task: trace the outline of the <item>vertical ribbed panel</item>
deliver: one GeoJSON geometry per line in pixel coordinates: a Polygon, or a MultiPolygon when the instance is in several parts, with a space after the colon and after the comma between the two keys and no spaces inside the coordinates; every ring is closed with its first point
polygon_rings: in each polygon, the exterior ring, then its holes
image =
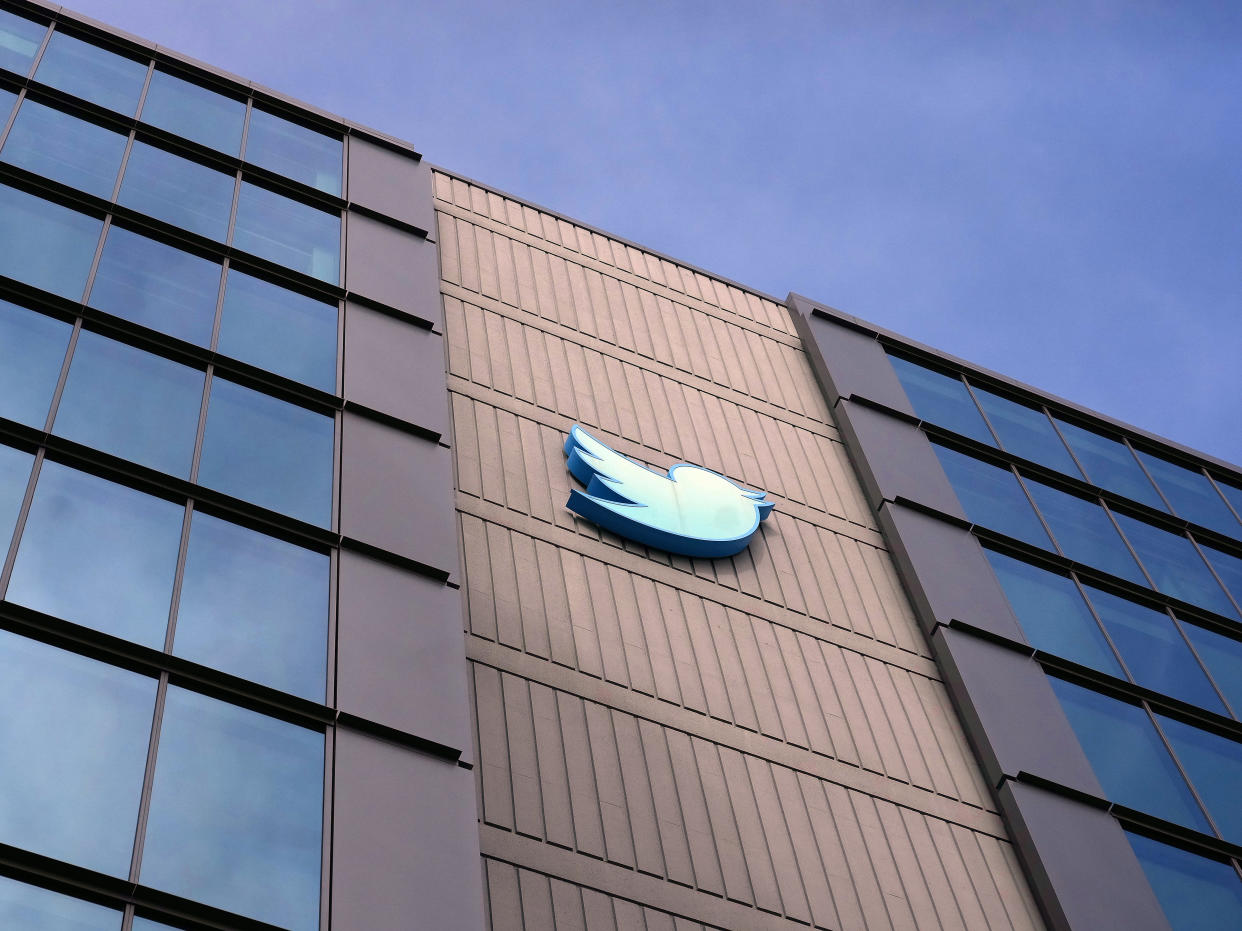
{"type": "Polygon", "coordinates": [[[478,780],[492,929],[905,928],[1034,929],[1042,927],[1022,875],[787,313],[780,304],[440,172],[435,177],[459,512],[478,742],[478,780]],[[564,508],[572,484],[561,448],[571,424],[581,423],[620,452],[655,469],[692,461],[771,495],[778,507],[746,551],[731,559],[693,560],[648,550],[601,530],[564,508]]]}

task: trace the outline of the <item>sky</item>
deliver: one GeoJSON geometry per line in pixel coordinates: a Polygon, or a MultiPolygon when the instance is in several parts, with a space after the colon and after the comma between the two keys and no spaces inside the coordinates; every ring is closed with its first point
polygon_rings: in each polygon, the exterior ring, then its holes
{"type": "Polygon", "coordinates": [[[1235,464],[1242,462],[1242,6],[1237,1],[909,2],[902,0],[677,0],[484,2],[477,0],[69,0],[68,7],[413,143],[433,163],[780,298],[792,291],[1235,464]]]}

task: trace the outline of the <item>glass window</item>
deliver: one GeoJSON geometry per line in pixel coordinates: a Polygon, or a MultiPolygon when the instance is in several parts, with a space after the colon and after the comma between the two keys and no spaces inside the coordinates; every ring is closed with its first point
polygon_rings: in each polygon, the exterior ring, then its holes
{"type": "Polygon", "coordinates": [[[1242,643],[1217,632],[1183,621],[1183,629],[1218,687],[1234,710],[1235,716],[1242,715],[1242,643]]]}
{"type": "Polygon", "coordinates": [[[0,838],[2,842],[114,876],[126,877],[129,869],[155,701],[156,680],[0,630],[0,704],[9,711],[0,718],[0,838]]]}
{"type": "Polygon", "coordinates": [[[4,68],[22,75],[27,74],[44,36],[47,30],[46,26],[18,16],[0,8],[0,68],[4,68]]]}
{"type": "Polygon", "coordinates": [[[319,702],[325,697],[330,557],[199,512],[193,516],[172,652],[191,660],[319,702]]]}
{"type": "Polygon", "coordinates": [[[1188,538],[1162,529],[1119,513],[1114,512],[1117,521],[1153,580],[1158,591],[1230,617],[1238,616],[1233,606],[1188,538]]]}
{"type": "Polygon", "coordinates": [[[332,494],[334,419],[218,378],[213,380],[198,478],[199,483],[234,496],[320,526],[329,526],[332,494]]]}
{"type": "Polygon", "coordinates": [[[1191,522],[1210,528],[1231,536],[1238,537],[1242,528],[1207,477],[1200,472],[1191,470],[1138,450],[1138,455],[1161,490],[1177,513],[1191,522]]]}
{"type": "Polygon", "coordinates": [[[239,155],[246,108],[244,103],[157,69],[153,74],[140,117],[145,122],[222,152],[232,155],[239,155]]]}
{"type": "Polygon", "coordinates": [[[52,431],[68,439],[179,477],[189,478],[206,373],[85,330],[80,332],[52,431]]]}
{"type": "Polygon", "coordinates": [[[1158,721],[1188,777],[1218,828],[1222,837],[1235,843],[1242,838],[1242,807],[1239,803],[1238,788],[1242,783],[1242,744],[1158,714],[1158,721]]]}
{"type": "Polygon", "coordinates": [[[331,393],[336,391],[337,328],[338,311],[336,304],[328,304],[231,269],[227,279],[221,319],[218,352],[331,393]]]}
{"type": "Polygon", "coordinates": [[[101,198],[110,199],[127,140],[127,136],[28,99],[20,108],[0,155],[3,161],[101,198]]]}
{"type": "Polygon", "coordinates": [[[1217,480],[1216,484],[1218,488],[1231,505],[1237,515],[1242,516],[1242,490],[1234,486],[1217,480]]]}
{"type": "Polygon", "coordinates": [[[1164,612],[1152,609],[1089,586],[1085,586],[1089,599],[1129,669],[1136,683],[1217,713],[1228,714],[1223,705],[1171,618],[1164,612]]]}
{"type": "Polygon", "coordinates": [[[234,185],[234,176],[205,166],[144,143],[135,141],[126,164],[124,177],[118,198],[119,203],[186,230],[220,241],[226,239],[234,185]]]}
{"type": "Polygon", "coordinates": [[[159,923],[139,916],[135,916],[132,922],[131,927],[132,931],[177,931],[173,926],[159,923]]]}
{"type": "Polygon", "coordinates": [[[974,392],[1004,448],[1015,454],[1077,478],[1081,474],[1045,413],[976,387],[974,392]]]}
{"type": "Polygon", "coordinates": [[[251,112],[245,155],[247,161],[331,194],[340,196],[343,146],[341,138],[313,130],[257,108],[251,112]]]}
{"type": "Polygon", "coordinates": [[[955,376],[949,376],[895,356],[888,357],[916,413],[921,419],[988,444],[995,445],[993,438],[962,380],[955,376]]]}
{"type": "Polygon", "coordinates": [[[1008,469],[992,465],[938,445],[932,445],[969,519],[973,522],[1043,548],[1049,548],[1049,539],[1016,478],[1008,469]]]}
{"type": "Polygon", "coordinates": [[[1207,559],[1227,588],[1234,596],[1235,600],[1242,603],[1242,560],[1235,556],[1210,546],[1199,544],[1207,559]]]}
{"type": "Polygon", "coordinates": [[[121,911],[0,876],[0,927],[30,931],[119,931],[121,924],[121,911]]]}
{"type": "Polygon", "coordinates": [[[1093,566],[1141,585],[1148,584],[1104,510],[1098,503],[1080,498],[1027,478],[1026,483],[1036,504],[1065,555],[1079,563],[1093,566]]]}
{"type": "Polygon", "coordinates": [[[1209,833],[1211,829],[1144,709],[1050,676],[1050,682],[1108,799],[1122,805],[1209,833]]]}
{"type": "Polygon", "coordinates": [[[163,648],[184,512],[184,507],[46,460],[42,466],[6,598],[12,602],[157,649],[163,648]]]}
{"type": "Polygon", "coordinates": [[[1213,860],[1128,832],[1127,836],[1166,916],[1173,931],[1234,931],[1242,926],[1242,883],[1231,865],[1213,860]]]}
{"type": "Polygon", "coordinates": [[[324,750],[324,735],[175,686],[168,687],[141,871],[143,884],[290,929],[317,929],[319,920],[324,750]]]}
{"type": "Polygon", "coordinates": [[[1168,510],[1154,487],[1126,446],[1119,441],[1057,419],[1056,424],[1086,472],[1089,480],[1099,486],[1160,510],[1168,510]]]}
{"type": "Polygon", "coordinates": [[[17,99],[16,94],[0,86],[0,125],[7,123],[7,119],[17,99]]]}
{"type": "Polygon", "coordinates": [[[81,298],[102,227],[102,220],[0,184],[0,241],[6,245],[0,252],[0,273],[57,295],[74,300],[81,298]]]}
{"type": "Polygon", "coordinates": [[[1120,678],[1126,676],[1072,579],[992,551],[984,550],[1018,619],[1031,644],[1040,650],[1060,656],[1120,678]]]}
{"type": "Polygon", "coordinates": [[[44,426],[63,362],[72,328],[69,324],[0,300],[0,416],[40,429],[44,426]]]}
{"type": "Polygon", "coordinates": [[[340,213],[327,212],[243,181],[239,198],[233,244],[237,248],[333,284],[339,281],[340,213]]]}
{"type": "Polygon", "coordinates": [[[30,453],[0,445],[0,552],[6,557],[27,485],[34,458],[30,453]]]}
{"type": "Polygon", "coordinates": [[[92,307],[201,346],[208,346],[211,338],[221,273],[220,264],[112,225],[108,234],[89,298],[92,307]]]}
{"type": "Polygon", "coordinates": [[[146,64],[119,55],[58,31],[53,34],[41,59],[35,76],[37,80],[109,109],[131,117],[135,112],[148,69],[146,64]]]}

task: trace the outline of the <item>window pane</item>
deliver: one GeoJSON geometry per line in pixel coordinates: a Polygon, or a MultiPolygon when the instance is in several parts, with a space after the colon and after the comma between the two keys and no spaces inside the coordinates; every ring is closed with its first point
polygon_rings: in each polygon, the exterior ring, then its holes
{"type": "Polygon", "coordinates": [[[153,74],[141,115],[143,121],[209,147],[234,155],[239,154],[246,107],[244,103],[159,70],[153,74]]]}
{"type": "Polygon", "coordinates": [[[7,594],[9,600],[43,612],[157,649],[163,646],[183,518],[184,507],[46,460],[42,466],[7,594]]]}
{"type": "Polygon", "coordinates": [[[1121,702],[1062,680],[1050,677],[1050,682],[1108,799],[1122,805],[1209,833],[1209,826],[1145,711],[1139,707],[1121,702]]]}
{"type": "Polygon", "coordinates": [[[0,123],[6,123],[9,115],[17,99],[16,94],[0,86],[0,123]]]}
{"type": "Polygon", "coordinates": [[[92,307],[202,346],[210,344],[221,271],[219,264],[112,225],[108,234],[89,298],[92,307]]]}
{"type": "Polygon", "coordinates": [[[1088,597],[1137,683],[1141,685],[1221,714],[1228,713],[1171,618],[1166,614],[1086,585],[1088,597]]]}
{"type": "Polygon", "coordinates": [[[1114,511],[1116,519],[1153,580],[1158,591],[1230,617],[1238,616],[1233,606],[1187,537],[1174,534],[1114,511]]]}
{"type": "Polygon", "coordinates": [[[324,735],[170,685],[162,724],[141,875],[144,884],[290,929],[318,928],[323,794],[324,735]]]}
{"type": "Polygon", "coordinates": [[[334,423],[331,418],[217,378],[213,380],[198,480],[200,484],[320,526],[329,526],[332,488],[334,423]]]}
{"type": "Polygon", "coordinates": [[[136,140],[127,161],[124,178],[118,198],[119,203],[186,230],[220,241],[226,238],[234,184],[234,176],[205,166],[136,140]]]}
{"type": "Polygon", "coordinates": [[[0,927],[22,931],[120,931],[122,915],[120,911],[0,876],[0,927]]]}
{"type": "Polygon", "coordinates": [[[1223,500],[1205,475],[1166,461],[1139,451],[1138,455],[1176,512],[1189,521],[1238,538],[1242,529],[1223,500]]]}
{"type": "Polygon", "coordinates": [[[1242,643],[1217,632],[1183,621],[1183,629],[1217,685],[1234,710],[1235,716],[1242,715],[1242,643]]]}
{"type": "Polygon", "coordinates": [[[0,553],[7,554],[29,478],[34,459],[33,455],[4,445],[0,445],[0,553]]]}
{"type": "Polygon", "coordinates": [[[917,415],[922,419],[991,445],[996,443],[964,384],[959,378],[934,371],[895,356],[888,357],[917,415]]]}
{"type": "Polygon", "coordinates": [[[342,142],[340,138],[324,134],[255,108],[251,113],[246,149],[247,161],[334,195],[341,194],[342,142]]]}
{"type": "Polygon", "coordinates": [[[156,680],[0,630],[0,704],[21,712],[0,715],[0,841],[121,878],[128,874],[155,700],[156,680]]]}
{"type": "Polygon", "coordinates": [[[1071,579],[992,551],[984,550],[1023,629],[1032,645],[1037,648],[1124,679],[1125,675],[1076,586],[1071,579]]]}
{"type": "Polygon", "coordinates": [[[142,917],[136,916],[133,920],[131,926],[132,931],[177,931],[172,926],[159,923],[142,917]]]}
{"type": "Polygon", "coordinates": [[[1232,506],[1236,514],[1242,517],[1242,490],[1227,483],[1218,481],[1217,486],[1232,506]]]}
{"type": "Polygon", "coordinates": [[[41,429],[44,425],[64,358],[72,328],[69,324],[12,304],[6,301],[0,301],[0,415],[23,424],[41,429]]]}
{"type": "Polygon", "coordinates": [[[1129,450],[1123,443],[1057,419],[1056,424],[1087,473],[1089,480],[1099,486],[1161,510],[1167,510],[1165,505],[1129,450]]]}
{"type": "Polygon", "coordinates": [[[0,252],[0,273],[57,295],[77,301],[81,297],[102,227],[102,220],[73,210],[4,185],[0,185],[0,241],[6,245],[0,252]]]}
{"type": "Polygon", "coordinates": [[[40,44],[47,30],[46,26],[15,15],[0,8],[0,68],[4,68],[22,75],[27,74],[40,44]]]}
{"type": "Polygon", "coordinates": [[[1212,547],[1201,544],[1201,548],[1209,562],[1225,585],[1228,591],[1232,593],[1237,601],[1242,602],[1242,559],[1212,547]]]}
{"type": "Polygon", "coordinates": [[[1242,838],[1242,802],[1238,795],[1238,788],[1242,783],[1242,744],[1164,716],[1157,716],[1159,723],[1198,794],[1225,839],[1236,842],[1242,838]]]}
{"type": "Polygon", "coordinates": [[[329,594],[329,557],[199,512],[193,516],[186,564],[172,652],[191,660],[316,701],[324,700],[325,688],[329,594]]]}
{"type": "Polygon", "coordinates": [[[335,285],[339,279],[340,214],[326,212],[243,181],[239,198],[233,245],[238,248],[335,285]]]}
{"type": "Polygon", "coordinates": [[[102,198],[110,199],[127,140],[126,136],[28,99],[22,104],[0,155],[3,161],[102,198]]]}
{"type": "Polygon", "coordinates": [[[1127,832],[1127,836],[1166,916],[1173,931],[1234,931],[1242,926],[1242,884],[1232,866],[1127,832]]]}
{"type": "Polygon", "coordinates": [[[53,427],[54,434],[167,473],[185,478],[189,478],[206,373],[85,330],[80,332],[53,427]]]}
{"type": "Polygon", "coordinates": [[[37,80],[130,117],[136,109],[148,68],[146,64],[119,55],[61,32],[54,32],[41,60],[35,76],[37,80]]]}
{"type": "Polygon", "coordinates": [[[225,289],[218,349],[223,354],[332,393],[336,391],[337,323],[337,305],[324,303],[236,271],[230,271],[225,289]]]}
{"type": "Polygon", "coordinates": [[[1142,585],[1148,584],[1115,528],[1100,505],[1029,479],[1025,482],[1036,504],[1065,555],[1077,562],[1095,567],[1142,585]]]}
{"type": "Polygon", "coordinates": [[[1004,448],[1017,455],[1078,478],[1080,473],[1045,413],[976,387],[975,394],[1004,448]]]}
{"type": "Polygon", "coordinates": [[[932,445],[969,519],[973,522],[1044,548],[1050,548],[1048,537],[1014,475],[1007,469],[992,465],[938,445],[932,445]]]}

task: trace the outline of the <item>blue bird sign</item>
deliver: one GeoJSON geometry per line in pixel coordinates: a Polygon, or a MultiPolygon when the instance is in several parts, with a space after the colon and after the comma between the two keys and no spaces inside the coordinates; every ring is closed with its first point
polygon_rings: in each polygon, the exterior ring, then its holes
{"type": "Polygon", "coordinates": [[[570,472],[587,487],[585,492],[572,489],[567,508],[618,535],[664,551],[694,557],[720,557],[734,555],[746,547],[762,520],[768,517],[775,503],[765,500],[766,492],[748,490],[707,469],[681,462],[662,474],[629,460],[575,425],[571,429],[564,446],[570,472]]]}

